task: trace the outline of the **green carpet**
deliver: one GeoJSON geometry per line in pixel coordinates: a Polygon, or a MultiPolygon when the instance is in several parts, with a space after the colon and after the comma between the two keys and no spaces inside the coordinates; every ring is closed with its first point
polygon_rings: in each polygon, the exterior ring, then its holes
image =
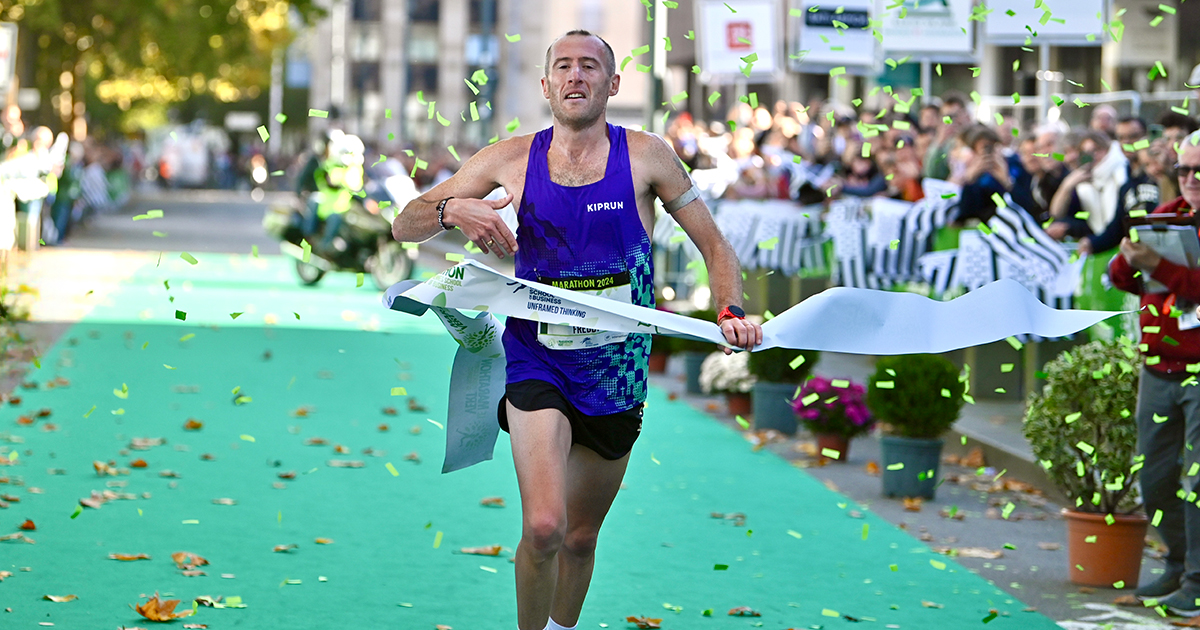
{"type": "MultiPolygon", "coordinates": [[[[355,287],[354,275],[333,275],[315,289],[297,287],[287,259],[203,256],[195,267],[170,255],[134,273],[133,280],[44,355],[20,404],[0,410],[0,450],[19,453],[11,466],[0,466],[0,492],[21,498],[0,512],[0,534],[32,518],[36,544],[0,541],[0,569],[14,573],[0,584],[3,628],[149,626],[129,607],[155,591],[189,602],[198,595],[240,596],[246,609],[201,609],[195,621],[213,628],[419,628],[445,624],[460,630],[515,628],[513,565],[508,560],[520,534],[519,503],[507,440],[502,433],[494,461],[448,475],[439,474],[444,433],[431,421],[443,418],[454,343],[431,316],[420,319],[381,310],[375,290],[355,287]],[[70,519],[78,500],[116,481],[137,499],[112,501],[70,519]],[[177,550],[207,557],[206,577],[183,577],[169,558],[177,550]],[[91,462],[111,460],[123,468],[139,457],[149,466],[118,477],[97,477],[91,462]],[[500,558],[458,554],[459,548],[496,544],[507,548],[500,558]],[[45,407],[54,413],[34,427],[16,425],[15,416],[45,407]],[[126,452],[133,437],[165,437],[166,445],[126,452]],[[120,562],[106,558],[111,553],[150,553],[151,561],[120,562]],[[409,411],[406,398],[390,395],[400,385],[428,411],[409,411]],[[364,468],[330,468],[332,459],[362,460],[364,468]],[[481,497],[504,496],[508,508],[482,507],[481,497]],[[41,601],[45,594],[80,596],[72,603],[41,601]],[[199,432],[182,429],[190,417],[205,423],[199,432]],[[71,385],[49,389],[47,384],[60,375],[71,385]],[[299,545],[288,554],[271,551],[282,543],[299,545]],[[327,446],[304,445],[314,436],[328,439],[327,446]],[[234,389],[251,400],[234,405],[234,389]],[[234,498],[236,505],[213,504],[217,498],[234,498]]],[[[976,627],[994,608],[1003,613],[987,627],[1056,628],[1054,623],[917,541],[768,452],[753,453],[739,434],[654,389],[625,482],[601,535],[595,575],[579,628],[626,627],[629,614],[664,618],[663,628],[858,628],[846,615],[880,628],[976,627]],[[762,618],[729,617],[726,611],[740,605],[760,610],[762,618]],[[744,512],[744,527],[710,514],[744,512]]]]}

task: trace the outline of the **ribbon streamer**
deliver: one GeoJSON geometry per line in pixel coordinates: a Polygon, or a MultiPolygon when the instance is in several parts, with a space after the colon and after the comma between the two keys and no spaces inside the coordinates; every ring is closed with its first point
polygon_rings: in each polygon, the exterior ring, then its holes
{"type": "MultiPolygon", "coordinates": [[[[728,346],[717,324],[519,279],[469,259],[424,282],[406,281],[389,288],[383,300],[388,308],[419,316],[432,308],[459,344],[452,375],[447,423],[447,455],[442,472],[450,472],[490,458],[498,432],[495,411],[504,389],[503,326],[494,314],[537,321],[622,332],[647,333],[696,338],[728,346]],[[483,312],[473,317],[462,314],[457,308],[483,312]]],[[[1015,280],[1000,280],[945,303],[914,294],[841,287],[831,288],[807,299],[762,325],[764,340],[756,350],[778,347],[858,354],[885,355],[935,353],[984,344],[1023,334],[1055,338],[1081,331],[1120,312],[1052,309],[1039,301],[1015,280]]]]}

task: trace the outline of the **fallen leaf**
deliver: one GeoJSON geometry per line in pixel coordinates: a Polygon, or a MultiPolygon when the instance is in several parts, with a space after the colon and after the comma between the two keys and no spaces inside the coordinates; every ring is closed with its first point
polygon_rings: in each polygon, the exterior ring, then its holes
{"type": "Polygon", "coordinates": [[[35,544],[35,541],[32,539],[19,532],[16,533],[0,536],[0,541],[17,540],[15,541],[24,542],[30,544],[35,544]]]}
{"type": "Polygon", "coordinates": [[[923,504],[923,499],[919,497],[904,497],[903,502],[904,510],[912,512],[920,512],[923,504]]]}
{"type": "Polygon", "coordinates": [[[996,559],[1004,557],[1002,550],[995,550],[979,547],[970,547],[954,548],[946,546],[933,547],[933,551],[945,555],[950,555],[967,558],[996,559]]]}
{"type": "Polygon", "coordinates": [[[130,462],[129,466],[132,468],[145,468],[148,466],[147,462],[143,459],[139,458],[130,462]]]}
{"type": "Polygon", "coordinates": [[[212,500],[213,504],[223,505],[227,505],[231,506],[237,504],[236,500],[229,498],[217,498],[212,500]]]}
{"type": "Polygon", "coordinates": [[[202,629],[207,629],[208,626],[204,624],[197,624],[184,624],[182,627],[185,629],[190,630],[199,629],[204,630],[202,629]]]}
{"type": "Polygon", "coordinates": [[[1125,594],[1117,597],[1113,600],[1113,605],[1142,608],[1144,603],[1136,596],[1132,594],[1125,594]]]}
{"type": "Polygon", "coordinates": [[[390,430],[390,429],[389,425],[385,423],[382,423],[378,425],[377,429],[381,432],[386,432],[390,430]]]}
{"type": "Polygon", "coordinates": [[[314,540],[318,544],[323,544],[325,545],[334,543],[334,540],[329,538],[323,538],[319,537],[314,540]]]}
{"type": "Polygon", "coordinates": [[[729,610],[728,614],[729,616],[750,617],[761,617],[761,613],[751,608],[744,606],[740,606],[729,610]]]}
{"type": "Polygon", "coordinates": [[[922,606],[928,608],[940,609],[944,608],[944,605],[940,604],[930,601],[922,600],[922,606]]]}
{"type": "Polygon", "coordinates": [[[422,412],[426,411],[426,408],[418,403],[415,397],[409,397],[407,405],[409,410],[415,412],[422,412]]]}
{"type": "Polygon", "coordinates": [[[151,560],[151,556],[144,553],[133,554],[119,553],[110,553],[108,557],[111,559],[122,561],[151,560]]]}
{"type": "Polygon", "coordinates": [[[153,447],[166,444],[166,438],[143,438],[135,437],[131,439],[129,447],[134,450],[147,450],[153,447]]]}
{"type": "Polygon", "coordinates": [[[869,475],[874,476],[880,476],[880,467],[878,463],[873,460],[870,461],[868,461],[864,468],[865,472],[869,475]]]}
{"type": "Polygon", "coordinates": [[[404,461],[411,461],[415,463],[420,464],[421,463],[421,459],[419,455],[416,451],[414,451],[404,456],[404,461]]]}
{"type": "Polygon", "coordinates": [[[635,624],[638,628],[643,630],[650,629],[656,629],[661,628],[662,618],[652,618],[628,616],[627,618],[627,622],[635,624]]]}
{"type": "Polygon", "coordinates": [[[312,446],[327,445],[328,441],[324,438],[320,437],[313,437],[305,440],[304,444],[312,446]]]}
{"type": "Polygon", "coordinates": [[[1193,617],[1193,618],[1181,621],[1172,621],[1171,624],[1172,626],[1181,627],[1200,627],[1200,617],[1193,617]]]}
{"type": "Polygon", "coordinates": [[[489,545],[491,546],[473,547],[465,547],[460,549],[460,553],[473,555],[498,556],[502,549],[502,545],[489,545]]]}
{"type": "Polygon", "coordinates": [[[1061,543],[1051,542],[1039,542],[1038,545],[1039,549],[1052,551],[1055,550],[1059,550],[1061,547],[1061,543]]]}
{"type": "Polygon", "coordinates": [[[13,576],[12,575],[12,573],[8,571],[0,571],[0,582],[3,582],[5,578],[13,576]]]}
{"type": "Polygon", "coordinates": [[[183,426],[184,430],[193,431],[199,430],[203,428],[203,422],[199,421],[195,419],[188,419],[183,426]]]}
{"type": "Polygon", "coordinates": [[[93,461],[93,466],[97,474],[101,476],[117,476],[119,473],[115,467],[111,464],[103,462],[96,460],[98,461],[93,461]]]}
{"type": "Polygon", "coordinates": [[[287,472],[278,473],[277,476],[282,479],[295,479],[297,475],[296,471],[285,471],[287,472]]]}
{"type": "Polygon", "coordinates": [[[34,424],[35,420],[29,416],[21,415],[15,420],[16,424],[24,426],[29,426],[34,424]]]}
{"type": "Polygon", "coordinates": [[[182,576],[191,577],[206,576],[207,574],[205,571],[197,569],[190,570],[185,570],[181,571],[182,576]]]}
{"type": "Polygon", "coordinates": [[[382,408],[382,414],[390,416],[396,416],[398,412],[394,407],[388,407],[382,408]]]}
{"type": "Polygon", "coordinates": [[[486,497],[481,500],[481,505],[485,506],[494,507],[499,507],[501,508],[506,507],[504,499],[501,497],[495,496],[497,497],[486,497]]]}
{"type": "Polygon", "coordinates": [[[358,460],[328,460],[327,465],[331,467],[350,468],[361,468],[365,467],[365,462],[358,460]]]}
{"type": "Polygon", "coordinates": [[[292,412],[292,415],[296,417],[307,417],[315,410],[310,406],[305,405],[298,408],[292,412]]]}
{"type": "Polygon", "coordinates": [[[422,427],[419,425],[414,425],[414,426],[410,428],[410,434],[415,435],[419,435],[422,431],[422,427]]]}
{"type": "Polygon", "coordinates": [[[70,594],[68,595],[59,596],[55,595],[44,595],[43,599],[55,602],[68,602],[73,601],[78,599],[78,595],[70,594]]]}
{"type": "Polygon", "coordinates": [[[278,553],[283,552],[289,552],[294,549],[298,549],[298,545],[294,544],[282,544],[280,545],[276,545],[273,549],[273,551],[278,553]]]}
{"type": "Polygon", "coordinates": [[[20,526],[19,524],[19,529],[27,531],[36,531],[36,526],[32,520],[25,520],[20,526]]]}
{"type": "Polygon", "coordinates": [[[209,561],[195,553],[189,552],[174,552],[171,557],[179,569],[192,569],[199,566],[209,565],[209,561]]]}
{"type": "Polygon", "coordinates": [[[181,618],[193,615],[193,610],[185,610],[178,613],[174,612],[175,607],[180,603],[180,600],[159,600],[157,591],[146,603],[135,606],[135,610],[144,617],[152,621],[170,621],[177,618],[181,618]]]}
{"type": "Polygon", "coordinates": [[[986,466],[983,450],[980,446],[975,446],[968,454],[960,460],[960,465],[961,465],[967,468],[980,468],[986,466]]]}
{"type": "Polygon", "coordinates": [[[203,461],[214,461],[218,458],[214,454],[210,453],[203,453],[199,458],[203,461]]]}
{"type": "Polygon", "coordinates": [[[335,453],[340,454],[348,454],[352,451],[348,447],[339,444],[334,446],[335,453]]]}
{"type": "Polygon", "coordinates": [[[1078,592],[1082,594],[1093,594],[1096,592],[1095,588],[1083,586],[1078,589],[1078,592]]]}
{"type": "Polygon", "coordinates": [[[443,624],[436,624],[435,626],[435,630],[453,630],[451,626],[443,624]]]}

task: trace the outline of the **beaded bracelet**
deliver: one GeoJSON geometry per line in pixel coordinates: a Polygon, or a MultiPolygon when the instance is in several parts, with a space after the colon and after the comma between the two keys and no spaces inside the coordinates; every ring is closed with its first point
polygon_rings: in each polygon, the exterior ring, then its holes
{"type": "Polygon", "coordinates": [[[444,230],[448,230],[453,229],[453,226],[448,227],[443,223],[444,210],[447,203],[454,197],[449,197],[440,201],[437,206],[437,218],[439,226],[444,230]]]}

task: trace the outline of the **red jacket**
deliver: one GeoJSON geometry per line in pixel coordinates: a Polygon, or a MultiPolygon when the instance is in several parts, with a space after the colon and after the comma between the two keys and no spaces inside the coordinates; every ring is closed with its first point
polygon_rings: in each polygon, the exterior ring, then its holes
{"type": "MultiPolygon", "coordinates": [[[[1142,293],[1142,278],[1133,276],[1138,270],[1130,266],[1123,255],[1117,254],[1108,265],[1111,283],[1118,289],[1141,296],[1141,309],[1142,343],[1143,353],[1150,362],[1157,356],[1159,361],[1146,367],[1160,373],[1173,374],[1186,373],[1187,364],[1200,363],[1200,327],[1180,332],[1177,319],[1169,316],[1172,307],[1178,300],[1200,305],[1200,269],[1191,269],[1172,263],[1164,258],[1150,274],[1151,278],[1166,285],[1170,291],[1163,293],[1142,293]],[[1146,327],[1160,327],[1156,333],[1147,332],[1146,327]]],[[[1190,214],[1194,212],[1181,197],[1156,208],[1152,214],[1190,214]]]]}

